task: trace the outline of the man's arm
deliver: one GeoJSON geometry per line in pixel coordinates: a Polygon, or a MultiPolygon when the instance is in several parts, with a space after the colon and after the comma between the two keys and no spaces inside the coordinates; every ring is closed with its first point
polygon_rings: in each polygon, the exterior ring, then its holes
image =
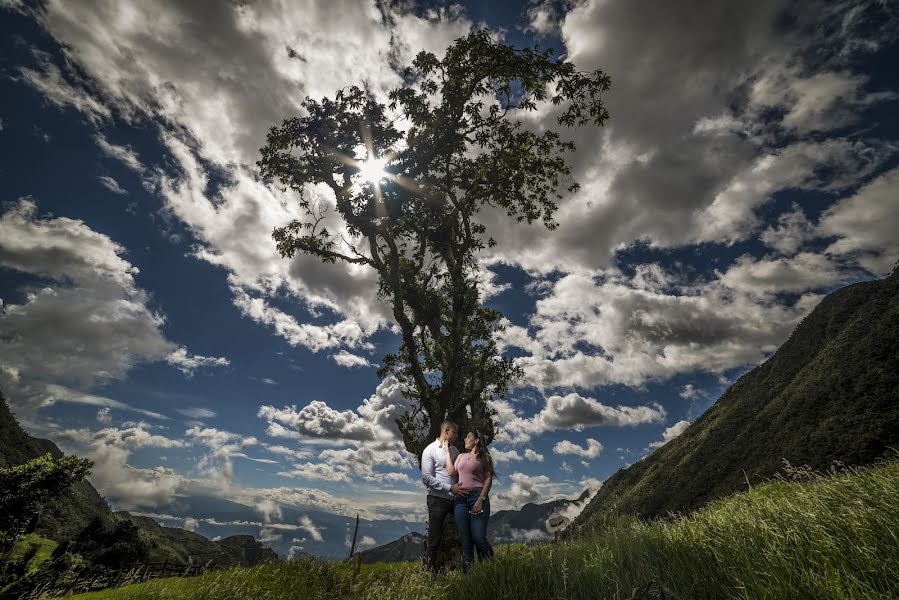
{"type": "Polygon", "coordinates": [[[435,476],[435,470],[436,466],[435,459],[429,448],[423,452],[421,469],[422,473],[422,480],[427,488],[446,492],[450,492],[452,488],[437,480],[435,476]]]}

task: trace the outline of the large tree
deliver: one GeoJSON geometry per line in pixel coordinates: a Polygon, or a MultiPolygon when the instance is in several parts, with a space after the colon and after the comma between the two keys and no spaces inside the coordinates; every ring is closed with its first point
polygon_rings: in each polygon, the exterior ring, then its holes
{"type": "Polygon", "coordinates": [[[447,417],[461,424],[462,433],[477,427],[491,441],[495,432],[488,399],[502,396],[521,371],[500,354],[494,339],[503,315],[482,305],[477,252],[496,243],[477,216],[484,207],[505,211],[510,218],[529,224],[538,220],[553,230],[556,200],[577,189],[564,156],[575,148],[556,131],[522,123],[520,115],[542,108],[556,111],[559,126],[602,125],[609,116],[600,97],[609,87],[609,79],[602,71],[584,72],[540,47],[517,49],[497,42],[483,29],[455,41],[441,61],[433,53],[421,52],[404,72],[404,85],[390,92],[388,106],[356,86],[339,91],[333,99],[304,99],[305,114],[270,130],[258,164],[262,174],[297,192],[306,216],[275,230],[273,236],[283,258],[304,252],[325,261],[367,265],[379,274],[379,297],[390,305],[401,334],[400,350],[385,357],[379,376],[394,375],[403,385],[413,408],[397,421],[407,449],[416,455],[438,434],[440,422],[447,417]],[[348,236],[340,235],[324,226],[330,206],[341,218],[348,236]],[[324,183],[334,194],[330,203],[309,190],[324,183]]]}

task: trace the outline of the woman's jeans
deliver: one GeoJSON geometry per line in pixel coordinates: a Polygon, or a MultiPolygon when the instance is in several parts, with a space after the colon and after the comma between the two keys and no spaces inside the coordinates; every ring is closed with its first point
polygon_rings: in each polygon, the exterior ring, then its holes
{"type": "Polygon", "coordinates": [[[470,568],[474,558],[474,548],[477,548],[478,555],[480,560],[493,558],[493,550],[487,539],[487,526],[489,521],[490,509],[489,497],[482,502],[483,513],[476,515],[470,514],[482,490],[478,488],[470,490],[468,498],[456,497],[454,501],[454,514],[460,536],[463,572],[467,572],[470,568]]]}

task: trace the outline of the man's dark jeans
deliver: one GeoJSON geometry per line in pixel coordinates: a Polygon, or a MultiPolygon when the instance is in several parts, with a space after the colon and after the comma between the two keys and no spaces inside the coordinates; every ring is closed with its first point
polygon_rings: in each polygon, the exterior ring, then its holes
{"type": "Polygon", "coordinates": [[[444,522],[447,516],[453,512],[453,500],[431,495],[427,495],[428,520],[428,541],[425,559],[427,568],[431,571],[436,573],[437,569],[437,556],[442,540],[444,522]]]}

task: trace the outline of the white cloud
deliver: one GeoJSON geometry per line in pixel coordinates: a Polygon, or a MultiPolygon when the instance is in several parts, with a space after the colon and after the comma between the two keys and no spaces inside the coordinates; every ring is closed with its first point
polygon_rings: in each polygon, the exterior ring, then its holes
{"type": "Polygon", "coordinates": [[[61,108],[65,108],[71,106],[86,116],[91,122],[98,123],[107,120],[112,116],[112,110],[84,89],[84,82],[77,80],[77,76],[70,71],[64,74],[60,68],[51,62],[49,56],[40,52],[34,52],[35,57],[40,64],[41,71],[25,68],[18,68],[23,81],[24,81],[43,94],[46,99],[61,108]]]}
{"type": "Polygon", "coordinates": [[[275,501],[268,499],[263,499],[255,505],[255,508],[262,518],[264,523],[270,523],[273,521],[282,519],[283,514],[280,505],[275,501]]]}
{"type": "Polygon", "coordinates": [[[199,522],[196,518],[190,517],[187,518],[185,518],[183,523],[182,528],[188,531],[194,532],[199,528],[199,522]]]}
{"type": "Polygon", "coordinates": [[[110,408],[108,407],[103,407],[98,410],[96,417],[97,421],[102,424],[107,424],[107,425],[111,423],[110,408]]]}
{"type": "Polygon", "coordinates": [[[277,472],[279,476],[300,478],[309,481],[317,481],[350,482],[350,475],[346,467],[342,465],[335,465],[333,466],[322,463],[307,463],[295,463],[290,471],[277,472]]]}
{"type": "Polygon", "coordinates": [[[182,347],[176,350],[166,357],[166,362],[175,367],[190,378],[198,368],[207,367],[227,366],[231,364],[227,358],[221,357],[210,357],[198,355],[191,355],[186,348],[182,347]]]}
{"type": "Polygon", "coordinates": [[[826,289],[848,280],[852,274],[823,255],[802,253],[793,260],[744,256],[711,280],[688,285],[666,274],[661,281],[657,273],[650,279],[640,271],[631,279],[612,270],[596,275],[571,273],[560,278],[546,296],[538,300],[527,330],[508,328],[497,337],[502,348],[520,347],[529,354],[514,360],[525,370],[526,382],[541,388],[589,388],[616,383],[633,386],[697,371],[720,373],[741,366],[757,364],[782,343],[797,324],[815,306],[826,289]],[[788,291],[798,295],[786,301],[777,295],[788,291]]]}
{"type": "Polygon", "coordinates": [[[272,445],[264,444],[265,449],[271,453],[290,457],[296,459],[310,458],[311,454],[310,450],[300,449],[295,449],[280,445],[272,445]]]}
{"type": "Polygon", "coordinates": [[[144,447],[167,448],[180,448],[186,446],[185,442],[149,432],[145,423],[124,424],[121,429],[109,427],[94,432],[85,428],[64,430],[56,434],[59,439],[73,442],[88,447],[87,457],[95,462],[89,479],[102,495],[111,498],[120,509],[129,510],[138,507],[154,507],[171,501],[181,480],[172,470],[160,466],[148,469],[132,467],[127,461],[133,451],[144,447]]]}
{"type": "Polygon", "coordinates": [[[791,255],[795,253],[808,241],[814,237],[814,226],[808,220],[803,210],[795,205],[792,210],[779,216],[775,225],[771,225],[760,234],[759,239],[766,245],[777,250],[783,254],[791,255]]]}
{"type": "Polygon", "coordinates": [[[319,529],[309,516],[303,514],[299,520],[300,528],[308,534],[315,542],[323,542],[323,537],[319,529]]]}
{"type": "Polygon", "coordinates": [[[698,389],[692,384],[685,384],[679,393],[679,396],[684,399],[691,400],[698,398],[702,395],[702,391],[698,389]]]}
{"type": "Polygon", "coordinates": [[[336,354],[332,354],[331,357],[335,362],[341,366],[349,368],[356,367],[363,367],[374,366],[364,357],[353,354],[345,350],[342,350],[336,354]]]}
{"type": "Polygon", "coordinates": [[[104,154],[119,161],[137,173],[142,173],[146,170],[141,162],[138,154],[129,146],[120,146],[109,142],[105,136],[101,133],[96,133],[94,139],[104,154]]]}
{"type": "MultiPolygon", "coordinates": [[[[126,250],[107,236],[93,230],[80,220],[39,215],[37,203],[29,198],[22,198],[7,206],[0,217],[0,265],[43,278],[42,283],[24,287],[25,298],[20,304],[4,303],[0,312],[0,361],[5,367],[0,373],[0,385],[9,395],[15,411],[26,421],[33,421],[32,413],[40,407],[59,402],[72,402],[138,411],[120,401],[89,392],[94,385],[124,379],[135,364],[163,360],[179,348],[162,333],[165,317],[149,308],[149,297],[135,282],[139,270],[125,259],[126,250]]],[[[142,410],[145,415],[164,418],[156,412],[142,410]]]]}
{"type": "Polygon", "coordinates": [[[494,462],[501,463],[511,461],[519,461],[524,458],[515,450],[503,450],[496,448],[491,448],[489,451],[494,462]]]}
{"type": "MultiPolygon", "coordinates": [[[[91,85],[61,92],[65,82],[76,70],[48,64],[26,75],[31,83],[58,103],[73,104],[96,120],[111,114],[107,105],[126,119],[145,118],[160,125],[160,138],[180,172],[176,178],[156,168],[144,169],[133,150],[110,144],[98,133],[100,149],[142,172],[165,202],[166,210],[185,224],[199,242],[195,256],[228,270],[235,304],[247,316],[269,326],[291,343],[313,349],[371,349],[367,338],[391,321],[389,310],[377,299],[374,273],[356,266],[324,265],[312,257],[280,258],[270,237],[272,229],[302,215],[295,195],[267,186],[254,175],[260,141],[271,126],[299,113],[302,96],[332,96],[337,89],[363,82],[372,93],[386,100],[386,91],[402,83],[394,62],[408,62],[424,47],[440,52],[472,25],[456,8],[433,9],[419,16],[385,4],[359,4],[346,0],[326,5],[314,2],[295,4],[270,3],[149,6],[141,2],[123,2],[75,8],[66,2],[50,1],[36,13],[41,23],[61,44],[68,60],[89,78],[91,85]],[[313,325],[269,306],[265,299],[287,293],[315,317],[326,311],[335,318],[331,325],[313,325]],[[210,171],[230,174],[221,185],[210,186],[210,171]],[[265,90],[266,102],[259,102],[259,90],[265,90]]],[[[339,234],[347,232],[331,213],[328,228],[339,234]]],[[[335,359],[347,363],[349,356],[336,352],[335,359]]],[[[320,201],[334,205],[326,190],[320,201]]]]}
{"type": "Polygon", "coordinates": [[[371,444],[399,448],[401,443],[394,420],[408,408],[410,403],[402,394],[402,386],[393,377],[387,377],[379,384],[374,393],[355,410],[335,410],[323,401],[314,400],[299,410],[295,405],[279,409],[269,405],[262,405],[257,414],[269,422],[268,434],[289,436],[293,433],[301,437],[337,440],[359,444],[371,444]]]}
{"type": "Polygon", "coordinates": [[[836,203],[823,213],[816,229],[818,235],[838,237],[827,249],[828,254],[853,256],[864,268],[882,276],[890,271],[899,257],[899,238],[896,234],[899,229],[899,167],[881,175],[860,189],[855,194],[836,203]]]}
{"type": "Polygon", "coordinates": [[[232,485],[234,476],[231,458],[242,458],[257,462],[270,463],[277,463],[269,459],[260,459],[247,456],[242,450],[260,444],[254,436],[246,436],[210,427],[204,427],[197,425],[185,430],[185,436],[207,447],[210,451],[198,461],[197,468],[204,476],[216,484],[227,489],[232,485]]]}
{"type": "Polygon", "coordinates": [[[534,462],[543,462],[544,456],[540,454],[529,448],[524,451],[524,457],[528,460],[534,462]]]}
{"type": "Polygon", "coordinates": [[[367,535],[363,535],[361,539],[357,544],[357,549],[362,550],[374,547],[378,545],[375,539],[371,536],[367,535]]]}
{"type": "Polygon", "coordinates": [[[199,420],[213,418],[218,414],[216,412],[210,409],[199,407],[189,407],[183,408],[175,409],[178,413],[187,417],[199,420]]]}
{"type": "Polygon", "coordinates": [[[654,448],[659,448],[680,435],[690,426],[691,421],[687,420],[682,420],[677,422],[673,425],[665,429],[661,440],[649,444],[649,447],[654,448]]]}
{"type": "Polygon", "coordinates": [[[659,422],[665,418],[665,411],[660,405],[631,407],[625,406],[611,407],[604,405],[592,398],[585,397],[573,392],[563,396],[552,396],[546,399],[546,406],[533,420],[544,430],[570,429],[580,431],[587,427],[602,425],[623,426],[659,422]]]}
{"type": "Polygon", "coordinates": [[[512,483],[508,488],[500,492],[493,494],[499,499],[505,501],[515,509],[519,509],[523,505],[529,503],[537,503],[543,500],[544,496],[540,489],[541,485],[549,483],[549,478],[543,475],[531,476],[516,472],[510,476],[512,483]]]}
{"type": "Polygon", "coordinates": [[[120,185],[113,177],[106,175],[97,176],[103,186],[107,189],[115,194],[120,195],[126,195],[129,193],[124,189],[120,185]]]}
{"type": "Polygon", "coordinates": [[[587,446],[581,447],[567,440],[559,441],[553,448],[553,452],[557,454],[568,454],[580,456],[588,458],[597,458],[603,449],[603,445],[595,439],[590,438],[586,440],[587,446]]]}

